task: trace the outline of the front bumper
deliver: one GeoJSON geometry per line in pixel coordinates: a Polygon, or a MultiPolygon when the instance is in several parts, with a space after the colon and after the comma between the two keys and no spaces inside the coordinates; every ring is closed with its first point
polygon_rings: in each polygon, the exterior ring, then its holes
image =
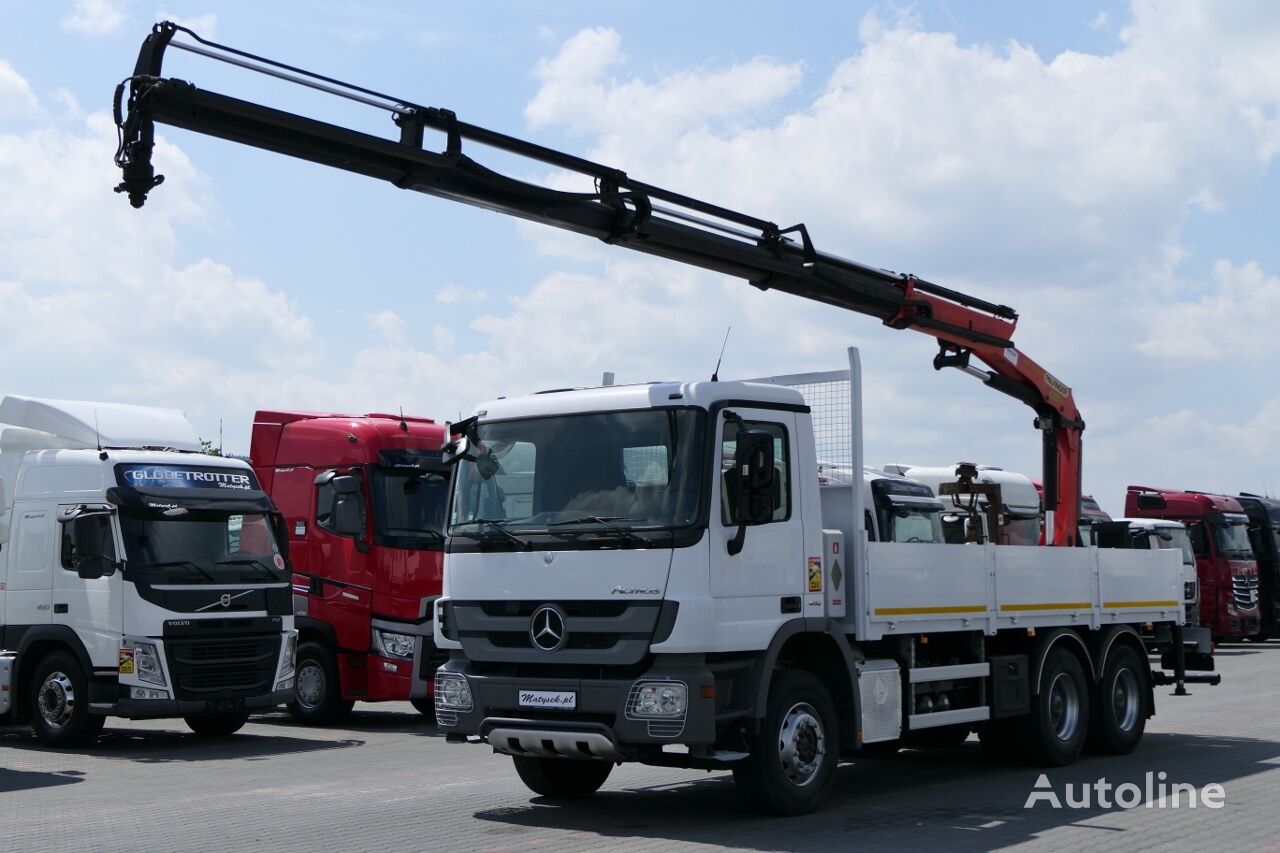
{"type": "Polygon", "coordinates": [[[477,674],[466,660],[452,660],[440,667],[440,671],[466,676],[474,703],[471,711],[461,712],[436,707],[437,724],[450,736],[478,736],[497,751],[505,754],[626,760],[643,751],[666,744],[711,745],[716,739],[714,676],[699,664],[659,662],[639,677],[585,679],[477,674]],[[638,717],[629,711],[633,686],[643,681],[674,681],[687,685],[688,705],[683,718],[638,717]],[[577,706],[573,711],[526,708],[519,704],[520,691],[574,692],[577,706]]]}
{"type": "MultiPolygon", "coordinates": [[[[88,713],[134,719],[148,719],[195,716],[213,713],[243,712],[262,713],[293,700],[294,689],[274,691],[268,695],[244,697],[242,704],[237,698],[235,709],[224,706],[211,708],[209,700],[146,700],[127,698],[120,698],[114,701],[91,701],[88,713]]],[[[227,700],[212,700],[216,702],[227,700]]]]}

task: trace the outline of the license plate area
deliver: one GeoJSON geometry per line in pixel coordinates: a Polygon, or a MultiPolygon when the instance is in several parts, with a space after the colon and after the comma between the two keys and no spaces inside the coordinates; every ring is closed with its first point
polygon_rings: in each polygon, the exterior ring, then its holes
{"type": "Polygon", "coordinates": [[[228,698],[212,699],[206,700],[205,707],[205,711],[213,713],[224,713],[240,711],[244,709],[244,697],[228,698]]]}
{"type": "Polygon", "coordinates": [[[555,691],[518,689],[518,703],[520,707],[553,710],[571,711],[576,710],[576,704],[577,696],[576,691],[555,691]]]}

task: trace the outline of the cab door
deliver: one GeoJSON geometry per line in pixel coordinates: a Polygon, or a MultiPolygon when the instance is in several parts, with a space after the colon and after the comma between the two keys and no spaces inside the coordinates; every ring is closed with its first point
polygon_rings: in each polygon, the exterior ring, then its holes
{"type": "MultiPolygon", "coordinates": [[[[77,572],[77,557],[72,541],[71,524],[56,524],[54,533],[57,546],[53,561],[51,622],[71,628],[82,641],[95,668],[116,668],[118,664],[118,649],[123,631],[122,577],[120,568],[112,568],[101,578],[82,579],[77,572]]],[[[114,565],[120,552],[117,526],[112,518],[110,544],[107,550],[107,559],[114,565]]],[[[68,510],[76,505],[66,505],[68,510]]]]}
{"type": "Polygon", "coordinates": [[[774,511],[770,522],[747,526],[741,552],[730,555],[728,545],[739,529],[730,517],[738,489],[733,462],[738,428],[737,420],[717,416],[715,473],[710,518],[710,590],[718,612],[718,647],[724,650],[762,649],[767,646],[779,623],[802,616],[807,589],[803,531],[797,487],[797,449],[795,414],[779,410],[733,407],[729,410],[740,418],[746,428],[768,431],[774,438],[774,511]]]}
{"type": "Polygon", "coordinates": [[[7,587],[5,601],[4,624],[9,627],[25,627],[51,624],[53,567],[55,559],[54,536],[56,523],[56,505],[50,502],[34,501],[20,501],[15,503],[11,516],[11,530],[10,543],[4,547],[9,550],[7,587]]]}

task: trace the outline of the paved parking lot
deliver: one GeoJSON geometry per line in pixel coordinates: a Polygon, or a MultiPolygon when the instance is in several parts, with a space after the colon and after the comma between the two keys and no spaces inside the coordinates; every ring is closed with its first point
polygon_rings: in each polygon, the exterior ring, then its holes
{"type": "Polygon", "coordinates": [[[1143,783],[1146,772],[1165,772],[1168,782],[1224,785],[1226,807],[1056,810],[1045,805],[1024,809],[1039,771],[988,764],[974,739],[956,751],[912,752],[843,766],[827,808],[809,818],[761,819],[740,806],[729,775],[627,766],[617,769],[597,798],[571,805],[554,804],[532,796],[516,778],[508,760],[479,747],[449,745],[406,704],[361,705],[347,726],[325,730],[296,727],[285,714],[256,718],[236,737],[210,742],[190,734],[180,721],[136,722],[112,720],[96,749],[64,752],[43,749],[23,729],[0,730],[0,851],[328,850],[629,851],[724,848],[766,851],[1068,849],[1132,851],[1163,848],[1280,851],[1275,792],[1280,789],[1280,643],[1223,647],[1218,662],[1225,681],[1221,687],[1194,686],[1191,698],[1174,698],[1158,688],[1158,711],[1139,752],[1124,758],[1088,758],[1048,776],[1060,799],[1067,783],[1143,783]]]}

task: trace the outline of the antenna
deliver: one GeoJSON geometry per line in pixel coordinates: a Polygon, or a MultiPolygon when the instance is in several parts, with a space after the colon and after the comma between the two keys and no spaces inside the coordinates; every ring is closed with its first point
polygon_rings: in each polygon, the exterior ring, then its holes
{"type": "Polygon", "coordinates": [[[403,406],[399,406],[400,419],[399,428],[404,432],[408,432],[408,427],[403,414],[403,406]]]}
{"type": "Polygon", "coordinates": [[[718,375],[723,357],[723,356],[732,327],[730,324],[727,329],[719,356],[717,360],[716,366],[711,378],[711,382],[719,382],[718,375]]]}
{"type": "Polygon", "coordinates": [[[97,449],[101,453],[102,449],[98,419],[98,412],[95,408],[94,414],[95,438],[97,449]]]}
{"type": "Polygon", "coordinates": [[[223,433],[223,420],[220,416],[219,423],[219,439],[218,446],[219,454],[222,455],[224,446],[223,433]]]}

